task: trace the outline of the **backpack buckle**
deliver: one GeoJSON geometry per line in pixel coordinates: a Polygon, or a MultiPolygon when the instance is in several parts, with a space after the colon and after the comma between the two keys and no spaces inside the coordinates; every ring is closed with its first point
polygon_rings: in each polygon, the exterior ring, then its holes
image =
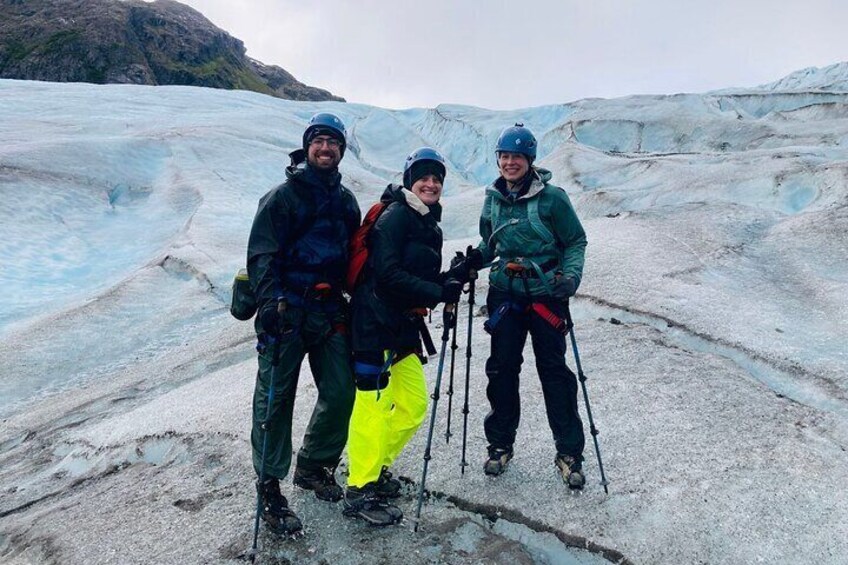
{"type": "Polygon", "coordinates": [[[314,300],[320,301],[328,299],[331,296],[333,288],[332,285],[326,282],[321,282],[314,285],[311,290],[311,298],[314,300]]]}
{"type": "Polygon", "coordinates": [[[519,278],[523,278],[527,276],[527,269],[523,263],[523,259],[519,258],[514,261],[510,261],[506,263],[505,268],[506,273],[508,277],[513,278],[517,277],[519,278]]]}

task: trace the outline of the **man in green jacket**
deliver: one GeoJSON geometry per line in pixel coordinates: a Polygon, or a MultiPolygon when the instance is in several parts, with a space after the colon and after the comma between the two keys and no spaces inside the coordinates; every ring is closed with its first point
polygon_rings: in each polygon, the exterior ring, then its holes
{"type": "Polygon", "coordinates": [[[259,367],[253,401],[252,449],[263,518],[271,530],[283,534],[295,533],[303,527],[280,492],[279,481],[288,475],[292,457],[292,421],[297,384],[303,358],[308,355],[318,395],[297,459],[294,482],[296,486],[314,491],[319,499],[336,502],[344,494],[333,476],[347,438],[348,426],[355,396],[354,378],[351,369],[347,309],[342,290],[348,262],[348,242],[360,224],[360,211],[354,196],[342,183],[338,168],[346,147],[345,127],[337,116],[325,112],[314,115],[303,135],[303,148],[291,153],[292,165],[286,169],[287,180],[261,198],[248,242],[247,264],[249,280],[258,308],[255,325],[259,344],[259,367]]]}
{"type": "Polygon", "coordinates": [[[488,381],[487,394],[491,408],[484,425],[489,447],[484,473],[495,476],[504,472],[513,455],[513,447],[520,416],[519,375],[523,359],[522,354],[528,333],[532,341],[548,419],[557,451],[555,463],[565,483],[572,489],[581,489],[585,483],[582,466],[585,437],[577,406],[577,379],[565,362],[566,344],[562,326],[556,324],[565,317],[568,297],[573,296],[581,281],[586,243],[585,233],[564,190],[549,183],[551,172],[532,166],[536,156],[537,142],[531,131],[520,124],[504,129],[498,140],[496,150],[500,175],[487,190],[480,222],[481,244],[470,252],[470,260],[477,265],[491,263],[487,301],[489,317],[485,327],[491,335],[491,353],[486,365],[488,381]]]}

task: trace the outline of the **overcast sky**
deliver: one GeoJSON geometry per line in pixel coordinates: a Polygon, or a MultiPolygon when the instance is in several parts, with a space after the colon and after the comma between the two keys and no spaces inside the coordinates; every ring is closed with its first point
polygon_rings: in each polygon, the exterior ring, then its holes
{"type": "Polygon", "coordinates": [[[248,55],[265,63],[279,65],[307,84],[324,88],[351,101],[393,108],[459,103],[498,109],[506,109],[572,101],[580,98],[704,91],[734,86],[751,86],[775,80],[793,71],[848,60],[848,3],[843,0],[782,1],[778,0],[452,0],[407,1],[403,0],[180,0],[202,12],[211,21],[245,43],[248,55]]]}

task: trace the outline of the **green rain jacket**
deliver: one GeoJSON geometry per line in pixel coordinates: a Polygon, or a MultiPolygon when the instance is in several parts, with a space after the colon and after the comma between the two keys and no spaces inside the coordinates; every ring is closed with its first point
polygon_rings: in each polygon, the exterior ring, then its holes
{"type": "Polygon", "coordinates": [[[497,185],[505,183],[496,181],[487,188],[480,220],[481,242],[478,246],[486,263],[492,262],[489,278],[490,286],[502,291],[526,294],[522,280],[514,280],[510,290],[510,280],[503,267],[509,262],[520,262],[534,273],[526,279],[531,296],[541,297],[549,294],[555,274],[560,273],[565,277],[573,277],[578,286],[582,277],[587,237],[564,189],[548,183],[552,176],[549,170],[533,167],[532,180],[527,191],[515,199],[497,185]]]}

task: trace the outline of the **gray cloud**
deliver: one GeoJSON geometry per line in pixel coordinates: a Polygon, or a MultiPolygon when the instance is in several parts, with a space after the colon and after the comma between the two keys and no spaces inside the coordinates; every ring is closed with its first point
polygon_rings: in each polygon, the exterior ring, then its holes
{"type": "Polygon", "coordinates": [[[642,93],[696,92],[733,86],[750,86],[774,80],[797,69],[848,60],[848,46],[843,39],[848,4],[834,0],[771,2],[763,0],[694,2],[687,0],[623,0],[469,1],[431,0],[427,3],[383,0],[295,2],[288,0],[182,0],[246,43],[248,54],[266,63],[281,65],[305,83],[326,88],[350,101],[389,107],[433,106],[442,103],[460,103],[499,109],[565,102],[588,97],[611,97],[642,93]]]}

